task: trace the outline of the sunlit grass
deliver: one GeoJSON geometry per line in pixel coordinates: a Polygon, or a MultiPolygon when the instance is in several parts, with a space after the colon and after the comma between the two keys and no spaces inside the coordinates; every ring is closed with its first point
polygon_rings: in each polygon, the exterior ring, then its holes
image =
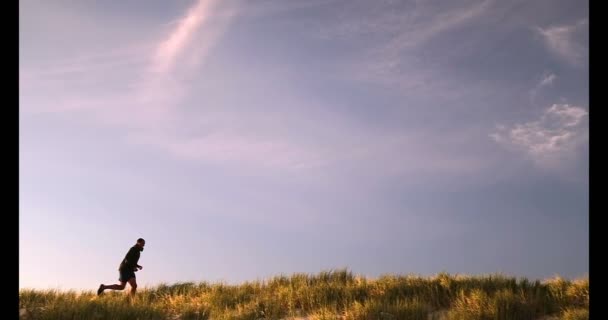
{"type": "Polygon", "coordinates": [[[20,290],[19,301],[21,319],[250,319],[338,319],[347,320],[398,319],[523,319],[535,319],[550,317],[557,319],[589,319],[589,279],[567,280],[558,277],[544,281],[532,281],[499,275],[469,276],[441,274],[431,277],[423,277],[412,275],[387,275],[374,279],[353,275],[349,270],[334,270],[311,274],[280,275],[264,280],[232,285],[221,283],[179,283],[171,285],[164,284],[140,290],[134,298],[129,298],[128,290],[115,292],[109,291],[99,297],[92,291],[20,290]]]}

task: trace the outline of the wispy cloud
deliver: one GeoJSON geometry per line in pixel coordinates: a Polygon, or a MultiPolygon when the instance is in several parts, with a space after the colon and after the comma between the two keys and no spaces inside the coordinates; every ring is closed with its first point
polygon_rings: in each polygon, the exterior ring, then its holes
{"type": "Polygon", "coordinates": [[[529,93],[530,95],[530,100],[533,105],[536,103],[536,99],[539,93],[543,88],[552,86],[558,77],[553,73],[551,72],[545,72],[541,77],[541,78],[533,89],[531,89],[529,93]]]}
{"type": "MultiPolygon", "coordinates": [[[[92,121],[101,122],[106,125],[116,126],[129,131],[129,135],[157,137],[156,142],[160,148],[166,148],[162,144],[179,145],[179,140],[169,142],[169,138],[180,139],[170,134],[183,124],[181,103],[185,97],[193,94],[191,88],[192,78],[198,76],[199,67],[230,24],[236,13],[236,7],[216,0],[198,0],[190,7],[182,18],[167,26],[172,28],[158,41],[70,58],[47,65],[22,67],[20,71],[20,90],[27,95],[22,101],[22,110],[28,114],[87,111],[92,121]],[[47,98],[42,100],[29,93],[36,91],[47,98]],[[57,100],[48,102],[49,95],[58,96],[57,100]],[[101,80],[106,80],[104,86],[97,85],[101,80]]],[[[153,139],[145,139],[148,143],[153,139]]],[[[175,154],[186,155],[182,152],[175,154]]]]}
{"type": "Polygon", "coordinates": [[[261,1],[249,2],[244,2],[243,5],[248,6],[241,12],[241,16],[262,17],[266,17],[291,11],[305,9],[309,9],[334,3],[340,0],[319,0],[297,1],[286,1],[264,0],[261,1]]]}
{"type": "Polygon", "coordinates": [[[585,62],[588,51],[585,43],[580,40],[588,37],[588,21],[584,19],[576,23],[571,25],[554,26],[545,28],[537,28],[537,31],[541,36],[548,49],[558,57],[572,65],[579,66],[585,62]]]}
{"type": "MultiPolygon", "coordinates": [[[[168,113],[167,109],[174,108],[189,91],[189,78],[211,50],[234,16],[234,6],[226,5],[220,6],[218,0],[199,0],[186,12],[185,16],[177,21],[167,35],[159,40],[116,48],[105,51],[67,57],[63,61],[55,60],[45,65],[34,65],[20,66],[20,80],[22,92],[32,92],[49,93],[62,97],[52,103],[24,103],[22,110],[27,113],[54,112],[62,112],[75,109],[64,105],[77,103],[80,110],[92,110],[99,113],[100,120],[115,123],[124,123],[136,118],[139,126],[144,118],[157,118],[162,115],[150,116],[155,113],[168,113]],[[124,117],[130,114],[139,116],[124,117]],[[106,84],[100,86],[99,82],[106,84]]],[[[148,34],[144,38],[152,38],[148,34]]]]}
{"type": "Polygon", "coordinates": [[[412,91],[446,95],[457,94],[449,89],[455,82],[436,65],[430,62],[424,51],[433,41],[448,33],[477,21],[486,15],[493,8],[494,0],[468,2],[463,6],[454,7],[446,3],[438,6],[420,2],[410,3],[403,5],[392,2],[364,2],[363,8],[359,7],[351,13],[345,13],[344,21],[321,32],[324,38],[359,38],[365,45],[360,54],[345,68],[349,78],[367,82],[382,84],[408,93],[412,91]]]}
{"type": "Polygon", "coordinates": [[[349,1],[332,25],[321,29],[319,35],[323,38],[349,38],[372,35],[374,36],[383,35],[388,37],[388,46],[395,48],[404,48],[422,44],[433,37],[467,22],[485,12],[494,0],[485,0],[477,1],[473,4],[469,3],[454,8],[448,3],[432,4],[421,1],[408,2],[386,1],[369,2],[365,1],[349,1]]]}
{"type": "Polygon", "coordinates": [[[469,6],[459,9],[436,13],[430,16],[425,12],[419,13],[428,20],[418,21],[409,28],[405,28],[382,50],[387,52],[395,59],[399,54],[406,49],[421,45],[425,42],[440,34],[463,24],[483,14],[489,7],[492,2],[491,0],[485,0],[469,6]]]}
{"type": "Polygon", "coordinates": [[[20,74],[35,74],[36,77],[57,76],[63,76],[68,74],[86,72],[94,72],[119,66],[132,65],[135,63],[148,62],[149,58],[142,53],[155,49],[153,44],[140,42],[136,44],[112,49],[105,51],[82,54],[53,60],[53,64],[37,65],[30,62],[26,65],[20,65],[20,74]]]}
{"type": "Polygon", "coordinates": [[[548,166],[557,165],[566,158],[570,158],[580,145],[588,142],[588,126],[585,121],[589,113],[584,108],[565,104],[555,104],[546,109],[539,120],[516,124],[511,126],[499,125],[495,133],[489,134],[492,139],[502,145],[512,149],[526,152],[538,165],[548,166]]]}
{"type": "Polygon", "coordinates": [[[197,74],[193,73],[206,57],[228,25],[233,15],[217,15],[219,2],[215,0],[199,0],[188,10],[186,14],[175,26],[166,38],[158,44],[156,50],[151,58],[151,62],[141,78],[141,82],[137,83],[133,97],[134,104],[140,113],[152,118],[155,125],[164,119],[168,121],[175,116],[177,106],[182,99],[190,93],[189,79],[197,74]],[[216,20],[210,19],[215,15],[216,20]]]}
{"type": "Polygon", "coordinates": [[[171,137],[166,135],[154,136],[147,134],[139,136],[131,136],[130,141],[135,143],[152,145],[161,148],[168,153],[181,159],[215,164],[232,166],[236,165],[242,168],[256,169],[263,168],[276,170],[282,172],[314,168],[325,164],[321,155],[313,148],[309,148],[288,139],[283,139],[275,137],[249,137],[240,133],[214,132],[208,135],[196,137],[171,137]]]}
{"type": "Polygon", "coordinates": [[[218,0],[199,0],[194,6],[190,8],[184,18],[179,21],[169,36],[158,47],[155,54],[152,66],[152,70],[163,73],[169,71],[179,54],[188,47],[191,43],[194,35],[209,17],[218,0]]]}
{"type": "MultiPolygon", "coordinates": [[[[213,107],[200,107],[186,111],[183,100],[197,94],[191,87],[200,77],[200,66],[235,16],[233,7],[217,0],[199,0],[185,12],[184,17],[165,27],[170,27],[166,34],[145,47],[151,50],[106,55],[102,61],[87,58],[77,67],[94,72],[88,78],[94,78],[109,71],[118,71],[125,65],[118,63],[126,56],[139,62],[135,67],[119,74],[125,76],[119,83],[122,88],[120,92],[66,95],[61,102],[53,105],[55,111],[93,110],[90,118],[125,129],[128,143],[143,144],[185,160],[220,163],[229,165],[294,170],[318,169],[329,166],[364,171],[381,165],[383,174],[436,174],[472,172],[487,165],[487,159],[458,150],[465,142],[443,143],[446,139],[428,132],[372,133],[366,140],[361,140],[362,127],[351,123],[325,123],[325,116],[318,112],[297,111],[288,116],[270,111],[282,120],[288,120],[291,127],[287,131],[282,124],[268,123],[253,118],[253,114],[273,107],[252,107],[247,110],[234,106],[224,106],[226,110],[219,111],[233,116],[215,118],[213,107]],[[317,140],[306,137],[307,132],[338,127],[317,140]],[[181,127],[195,128],[196,134],[182,134],[181,127]]],[[[416,49],[434,37],[472,21],[486,13],[493,1],[481,1],[448,10],[419,4],[416,11],[402,20],[397,28],[392,29],[380,20],[363,27],[396,31],[379,43],[375,41],[366,53],[366,60],[357,66],[360,74],[367,74],[374,81],[385,81],[403,88],[423,88],[422,96],[449,94],[446,90],[436,90],[454,80],[436,70],[413,59],[402,59],[402,55],[415,58],[416,49]]],[[[288,104],[290,110],[307,110],[311,102],[305,98],[285,93],[282,105],[288,104]]],[[[550,72],[539,79],[539,87],[550,86],[557,77],[550,72]]],[[[272,90],[286,92],[291,90],[272,83],[272,90]]],[[[35,73],[19,79],[25,83],[36,78],[35,73]]],[[[66,77],[57,77],[57,87],[61,86],[66,77]]],[[[50,74],[66,74],[65,70],[54,71],[50,74]]],[[[331,1],[317,1],[318,6],[331,1]]],[[[300,7],[285,6],[294,10],[300,7]]]]}

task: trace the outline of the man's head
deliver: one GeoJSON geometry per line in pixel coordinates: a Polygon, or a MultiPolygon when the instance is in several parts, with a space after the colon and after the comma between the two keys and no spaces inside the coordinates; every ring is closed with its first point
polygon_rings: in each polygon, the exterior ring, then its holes
{"type": "Polygon", "coordinates": [[[136,246],[138,246],[143,252],[143,249],[145,245],[145,240],[143,238],[139,238],[138,240],[137,238],[136,246]]]}

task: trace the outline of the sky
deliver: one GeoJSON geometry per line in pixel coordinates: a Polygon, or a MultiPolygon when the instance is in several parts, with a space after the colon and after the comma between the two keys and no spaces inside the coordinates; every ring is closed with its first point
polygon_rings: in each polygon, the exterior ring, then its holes
{"type": "Polygon", "coordinates": [[[117,283],[119,262],[139,236],[147,240],[137,277],[140,286],[193,281],[238,283],[277,275],[347,268],[358,275],[407,274],[430,276],[440,272],[475,275],[495,273],[537,279],[586,276],[589,268],[589,113],[588,2],[571,0],[372,1],[360,0],[155,0],[111,1],[21,0],[19,18],[19,259],[19,288],[95,290],[100,283],[117,283]]]}

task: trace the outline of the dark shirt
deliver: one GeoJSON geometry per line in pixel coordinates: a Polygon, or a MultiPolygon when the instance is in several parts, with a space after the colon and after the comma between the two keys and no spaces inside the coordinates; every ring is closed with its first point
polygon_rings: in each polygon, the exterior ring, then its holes
{"type": "Polygon", "coordinates": [[[132,246],[129,250],[125,257],[122,261],[119,267],[119,271],[126,270],[135,270],[138,265],[137,263],[140,257],[140,253],[141,249],[136,246],[132,246]]]}

